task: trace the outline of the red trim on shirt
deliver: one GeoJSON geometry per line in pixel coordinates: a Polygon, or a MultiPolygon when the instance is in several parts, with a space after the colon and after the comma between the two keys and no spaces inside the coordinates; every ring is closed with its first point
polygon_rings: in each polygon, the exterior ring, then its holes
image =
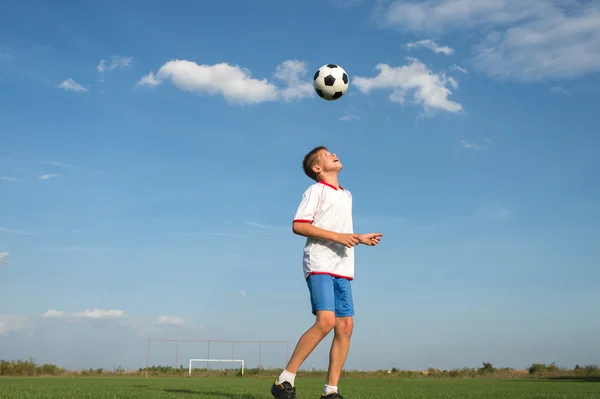
{"type": "Polygon", "coordinates": [[[295,219],[297,220],[293,220],[293,222],[304,223],[313,223],[313,221],[311,220],[299,219],[295,219]]]}
{"type": "Polygon", "coordinates": [[[316,272],[311,272],[307,275],[306,279],[307,279],[312,275],[329,275],[333,277],[342,278],[352,281],[354,277],[344,276],[327,272],[322,272],[314,271],[316,272]]]}
{"type": "MultiPolygon", "coordinates": [[[[336,190],[337,190],[339,189],[334,186],[326,182],[321,180],[322,181],[318,181],[318,183],[323,184],[332,188],[336,190]]],[[[344,191],[345,191],[343,187],[340,184],[339,188],[344,191]]]]}

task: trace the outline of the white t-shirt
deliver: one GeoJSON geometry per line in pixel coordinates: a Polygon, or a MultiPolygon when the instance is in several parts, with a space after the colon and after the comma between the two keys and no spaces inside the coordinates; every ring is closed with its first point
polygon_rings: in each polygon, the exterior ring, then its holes
{"type": "MultiPolygon", "coordinates": [[[[303,194],[302,199],[294,218],[294,222],[301,222],[310,223],[319,228],[340,233],[353,233],[352,208],[352,196],[350,192],[342,188],[338,189],[324,182],[319,182],[310,186],[303,194]]],[[[307,238],[303,253],[303,269],[306,279],[312,274],[327,274],[352,280],[354,276],[354,248],[350,248],[332,241],[311,238],[307,238]]]]}

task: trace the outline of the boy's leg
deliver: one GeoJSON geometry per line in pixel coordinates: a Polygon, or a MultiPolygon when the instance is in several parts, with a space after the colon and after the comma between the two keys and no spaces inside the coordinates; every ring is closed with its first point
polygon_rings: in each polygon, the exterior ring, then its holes
{"type": "Polygon", "coordinates": [[[334,285],[334,277],[327,275],[322,275],[318,274],[309,276],[307,283],[310,294],[312,312],[316,317],[316,322],[302,336],[299,340],[290,359],[283,372],[275,382],[271,390],[272,394],[277,398],[293,398],[295,394],[293,390],[295,375],[302,364],[305,360],[316,347],[334,328],[336,323],[335,310],[334,285]]]}
{"type": "Polygon", "coordinates": [[[338,392],[337,388],[340,376],[349,350],[353,326],[354,307],[351,286],[351,281],[342,278],[338,278],[334,280],[335,306],[336,320],[334,329],[335,333],[330,352],[329,367],[326,383],[323,394],[326,395],[338,392]]]}
{"type": "Polygon", "coordinates": [[[310,354],[316,347],[331,331],[335,326],[336,320],[334,311],[324,310],[318,310],[316,313],[316,321],[302,336],[299,340],[295,349],[286,367],[286,370],[291,373],[296,374],[301,365],[310,354]]]}

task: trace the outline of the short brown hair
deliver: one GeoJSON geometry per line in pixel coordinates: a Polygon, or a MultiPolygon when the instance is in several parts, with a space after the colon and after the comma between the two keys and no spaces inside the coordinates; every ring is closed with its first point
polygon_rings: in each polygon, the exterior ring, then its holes
{"type": "Polygon", "coordinates": [[[317,177],[315,173],[312,169],[315,164],[316,156],[319,152],[323,150],[327,150],[326,146],[319,146],[314,148],[309,152],[305,156],[303,160],[302,165],[304,172],[308,177],[316,181],[317,181],[317,177]]]}

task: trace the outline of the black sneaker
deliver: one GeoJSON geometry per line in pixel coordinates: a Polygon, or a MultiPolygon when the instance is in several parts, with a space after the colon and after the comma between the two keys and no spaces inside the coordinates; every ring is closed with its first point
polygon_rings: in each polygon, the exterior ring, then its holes
{"type": "Polygon", "coordinates": [[[322,393],[321,394],[321,399],[343,399],[343,398],[339,392],[335,392],[326,395],[322,393]]]}
{"type": "Polygon", "coordinates": [[[285,381],[281,384],[278,384],[276,379],[271,388],[271,392],[273,396],[277,399],[296,399],[296,390],[289,382],[285,381]]]}

